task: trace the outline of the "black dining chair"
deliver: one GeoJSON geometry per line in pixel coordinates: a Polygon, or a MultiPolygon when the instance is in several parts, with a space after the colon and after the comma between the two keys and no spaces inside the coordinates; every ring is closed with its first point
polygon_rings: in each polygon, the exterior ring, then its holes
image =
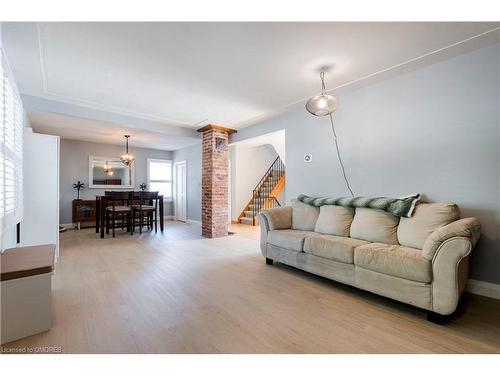
{"type": "Polygon", "coordinates": [[[139,224],[139,233],[142,234],[142,229],[144,225],[144,219],[146,219],[147,228],[152,230],[153,224],[154,221],[155,234],[157,231],[157,219],[158,209],[159,191],[154,192],[142,191],[135,194],[134,200],[138,199],[138,205],[137,203],[132,206],[132,230],[131,234],[135,231],[135,227],[136,223],[139,224]],[[135,215],[138,214],[138,217],[135,215]]]}
{"type": "Polygon", "coordinates": [[[105,193],[107,205],[106,210],[106,233],[109,234],[109,230],[111,227],[113,237],[115,237],[115,228],[120,227],[124,229],[126,224],[127,231],[131,230],[132,207],[131,202],[132,196],[132,192],[113,191],[105,193]]]}

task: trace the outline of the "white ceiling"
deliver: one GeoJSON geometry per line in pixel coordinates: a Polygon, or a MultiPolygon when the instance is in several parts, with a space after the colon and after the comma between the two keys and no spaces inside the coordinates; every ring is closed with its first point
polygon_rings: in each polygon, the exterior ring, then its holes
{"type": "MultiPolygon", "coordinates": [[[[194,129],[211,122],[239,129],[258,119],[269,117],[291,105],[319,92],[318,69],[322,66],[333,66],[327,76],[327,87],[334,88],[356,82],[405,63],[432,63],[432,53],[500,27],[499,23],[214,23],[2,23],[2,38],[21,93],[27,95],[157,122],[166,127],[190,127],[194,129]]],[[[74,136],[81,129],[60,123],[56,128],[74,136]]],[[[38,114],[33,122],[41,127],[51,126],[47,121],[38,123],[38,114]]]]}
{"type": "Polygon", "coordinates": [[[268,144],[285,143],[285,131],[284,129],[276,131],[250,138],[240,141],[231,143],[230,145],[242,146],[247,147],[255,147],[268,144]]]}
{"type": "Polygon", "coordinates": [[[194,144],[199,140],[175,135],[169,135],[157,132],[144,130],[123,126],[101,121],[80,118],[52,113],[38,112],[29,112],[30,121],[34,130],[39,133],[57,135],[63,138],[84,141],[110,144],[125,145],[124,134],[131,134],[130,143],[131,146],[169,151],[179,149],[194,144]]]}

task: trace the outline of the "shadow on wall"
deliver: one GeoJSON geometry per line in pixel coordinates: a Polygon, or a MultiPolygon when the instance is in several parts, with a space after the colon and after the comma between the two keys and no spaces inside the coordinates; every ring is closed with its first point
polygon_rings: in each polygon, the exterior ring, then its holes
{"type": "Polygon", "coordinates": [[[470,278],[480,280],[482,273],[486,272],[490,275],[497,275],[496,280],[489,280],[489,282],[500,284],[500,240],[497,238],[492,238],[482,233],[479,241],[476,247],[471,254],[470,273],[470,278]]]}
{"type": "Polygon", "coordinates": [[[462,218],[469,217],[477,217],[481,223],[481,236],[476,246],[471,253],[470,264],[470,278],[474,279],[481,280],[481,275],[487,273],[490,277],[489,282],[500,284],[500,223],[497,218],[497,212],[493,209],[473,209],[469,207],[460,206],[462,218]]]}

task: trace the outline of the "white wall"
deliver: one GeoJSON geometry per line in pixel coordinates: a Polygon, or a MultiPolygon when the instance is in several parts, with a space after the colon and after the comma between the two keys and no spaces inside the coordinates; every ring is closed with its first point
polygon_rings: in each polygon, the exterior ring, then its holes
{"type": "Polygon", "coordinates": [[[16,246],[16,242],[17,238],[16,233],[16,227],[14,226],[9,228],[8,228],[4,231],[0,237],[0,252],[2,252],[5,250],[16,246]]]}
{"type": "MultiPolygon", "coordinates": [[[[427,201],[456,202],[461,208],[463,216],[477,216],[482,224],[482,239],[472,254],[471,277],[479,280],[500,283],[500,103],[500,45],[496,44],[387,80],[339,95],[340,107],[334,115],[345,165],[355,194],[373,196],[399,196],[415,192],[423,193],[427,201]]],[[[236,142],[280,129],[286,129],[287,182],[286,195],[287,201],[301,193],[313,195],[342,196],[348,195],[337,161],[328,119],[310,116],[301,104],[282,116],[240,130],[232,136],[231,141],[236,142]],[[313,153],[313,162],[305,163],[302,156],[307,153],[313,153]]]]}
{"type": "Polygon", "coordinates": [[[59,238],[59,137],[55,136],[33,133],[29,127],[24,133],[23,162],[23,204],[24,212],[21,224],[21,245],[26,246],[45,244],[55,244],[58,250],[59,238]]]}

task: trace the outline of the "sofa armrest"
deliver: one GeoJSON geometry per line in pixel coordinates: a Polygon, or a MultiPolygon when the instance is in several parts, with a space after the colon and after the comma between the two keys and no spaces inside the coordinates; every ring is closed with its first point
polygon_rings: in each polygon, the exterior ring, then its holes
{"type": "Polygon", "coordinates": [[[258,219],[260,230],[260,247],[262,255],[267,258],[267,241],[269,229],[269,224],[267,219],[266,216],[261,213],[258,215],[258,219]]]}
{"type": "Polygon", "coordinates": [[[278,207],[276,208],[262,210],[258,217],[260,228],[260,248],[263,256],[267,258],[267,240],[269,230],[286,229],[290,229],[292,225],[292,207],[278,207]]]}
{"type": "Polygon", "coordinates": [[[423,246],[423,257],[428,260],[434,261],[438,252],[441,248],[444,242],[454,237],[460,237],[468,239],[471,243],[471,247],[474,247],[480,236],[481,225],[477,218],[467,218],[458,220],[438,229],[429,235],[423,246]]]}
{"type": "Polygon", "coordinates": [[[426,240],[423,247],[423,257],[432,261],[432,272],[433,276],[432,289],[432,310],[440,314],[445,315],[451,314],[455,310],[457,306],[468,279],[469,265],[469,254],[479,239],[481,226],[479,222],[476,218],[466,218],[451,223],[434,231],[426,240]]]}
{"type": "Polygon", "coordinates": [[[469,255],[473,246],[472,242],[469,237],[453,237],[444,241],[439,247],[435,254],[432,264],[433,281],[432,284],[432,310],[442,315],[448,315],[455,311],[463,291],[467,283],[469,271],[469,255]]]}
{"type": "Polygon", "coordinates": [[[286,207],[279,207],[270,209],[262,210],[260,216],[264,216],[268,224],[269,230],[290,229],[292,226],[292,207],[284,206],[286,207]]]}

